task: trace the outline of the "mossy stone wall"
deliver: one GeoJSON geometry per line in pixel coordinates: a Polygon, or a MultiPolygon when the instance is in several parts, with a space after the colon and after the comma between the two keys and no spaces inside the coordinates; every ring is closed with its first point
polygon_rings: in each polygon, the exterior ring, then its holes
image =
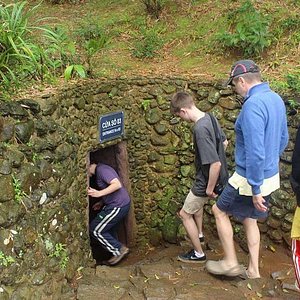
{"type": "MultiPolygon", "coordinates": [[[[162,241],[177,242],[182,234],[182,226],[176,215],[191,185],[194,176],[191,125],[169,115],[169,100],[174,92],[185,89],[195,96],[198,107],[204,111],[211,111],[219,120],[229,140],[229,146],[227,151],[230,170],[234,168],[234,123],[240,108],[238,97],[218,83],[204,82],[197,79],[173,78],[121,78],[80,82],[52,92],[0,103],[0,191],[0,279],[0,299],[70,299],[74,294],[72,284],[80,274],[81,268],[92,262],[87,231],[87,178],[86,165],[89,152],[118,143],[120,138],[100,145],[98,129],[99,116],[114,111],[123,110],[125,114],[125,138],[129,160],[129,169],[136,224],[135,240],[138,247],[149,243],[156,244],[162,241]]],[[[282,189],[273,194],[269,220],[260,224],[262,232],[276,242],[289,241],[289,235],[295,203],[288,180],[294,138],[300,115],[295,115],[289,118],[291,140],[282,158],[281,167],[282,189]]],[[[212,199],[205,209],[205,229],[214,229],[214,219],[211,213],[212,199]]],[[[243,244],[243,236],[240,224],[235,223],[236,236],[243,244]]]]}

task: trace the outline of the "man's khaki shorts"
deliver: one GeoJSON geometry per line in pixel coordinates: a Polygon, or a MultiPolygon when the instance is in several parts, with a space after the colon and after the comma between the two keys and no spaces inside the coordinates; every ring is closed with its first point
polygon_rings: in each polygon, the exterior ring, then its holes
{"type": "Polygon", "coordinates": [[[203,197],[197,196],[192,193],[192,191],[190,191],[186,198],[182,209],[187,213],[190,214],[194,214],[198,211],[203,208],[203,206],[207,203],[208,199],[208,197],[203,197]]]}

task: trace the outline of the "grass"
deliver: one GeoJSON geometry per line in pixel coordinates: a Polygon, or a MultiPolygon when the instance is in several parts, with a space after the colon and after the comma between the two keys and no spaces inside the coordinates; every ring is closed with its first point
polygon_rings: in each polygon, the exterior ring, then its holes
{"type": "MultiPolygon", "coordinates": [[[[74,5],[67,4],[61,5],[52,5],[44,1],[37,13],[37,17],[55,17],[47,21],[53,25],[62,24],[67,30],[72,39],[77,41],[77,51],[82,55],[78,38],[78,31],[88,29],[88,22],[92,21],[109,34],[110,39],[103,49],[95,54],[92,59],[93,67],[93,73],[97,76],[104,76],[113,77],[123,75],[171,75],[191,75],[199,74],[203,77],[211,80],[215,79],[226,78],[231,65],[236,60],[242,58],[241,54],[223,50],[215,43],[215,34],[221,29],[228,30],[227,15],[240,5],[240,1],[224,0],[195,0],[167,1],[166,6],[159,20],[154,20],[147,16],[140,0],[85,0],[84,2],[74,5]],[[143,59],[134,57],[132,50],[134,46],[135,39],[141,38],[141,27],[158,28],[164,44],[160,48],[155,57],[143,59]]],[[[273,82],[280,88],[287,74],[291,73],[299,64],[298,60],[300,52],[300,24],[296,21],[300,14],[300,2],[293,0],[269,0],[261,1],[257,0],[252,2],[255,7],[265,14],[272,16],[271,31],[274,36],[274,41],[270,47],[255,59],[265,72],[268,79],[273,82]],[[291,31],[289,26],[285,26],[281,24],[292,24],[295,28],[291,31]]],[[[38,1],[30,1],[29,6],[37,5],[38,1]]],[[[4,0],[4,3],[10,3],[10,0],[4,0]]]]}

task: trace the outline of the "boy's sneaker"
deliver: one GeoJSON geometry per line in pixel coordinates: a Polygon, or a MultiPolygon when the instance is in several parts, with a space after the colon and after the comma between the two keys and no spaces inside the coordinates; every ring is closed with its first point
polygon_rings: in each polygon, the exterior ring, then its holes
{"type": "Polygon", "coordinates": [[[192,263],[204,263],[206,261],[206,257],[205,253],[202,257],[197,257],[195,254],[194,250],[192,250],[184,254],[178,256],[178,260],[183,262],[192,263]]]}
{"type": "Polygon", "coordinates": [[[114,265],[121,261],[129,252],[129,248],[128,248],[125,246],[123,244],[120,250],[120,254],[116,256],[114,256],[108,260],[109,265],[114,265]]]}

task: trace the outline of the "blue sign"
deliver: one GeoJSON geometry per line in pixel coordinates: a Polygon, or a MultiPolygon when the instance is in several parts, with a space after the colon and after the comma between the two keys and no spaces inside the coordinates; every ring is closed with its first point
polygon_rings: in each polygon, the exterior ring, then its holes
{"type": "Polygon", "coordinates": [[[100,116],[99,123],[99,133],[100,143],[117,138],[124,135],[124,113],[123,111],[120,111],[116,112],[100,116]]]}

